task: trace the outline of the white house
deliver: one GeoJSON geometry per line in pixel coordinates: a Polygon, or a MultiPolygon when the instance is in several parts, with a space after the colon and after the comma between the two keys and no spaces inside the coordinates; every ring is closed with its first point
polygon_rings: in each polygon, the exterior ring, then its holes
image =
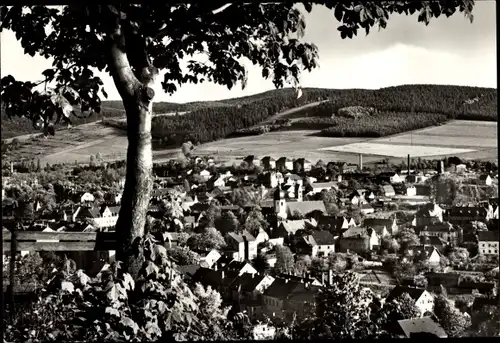
{"type": "Polygon", "coordinates": [[[259,244],[268,241],[269,241],[269,236],[266,231],[265,231],[262,229],[260,229],[258,233],[255,238],[255,239],[258,245],[259,244]]]}
{"type": "Polygon", "coordinates": [[[206,169],[201,171],[200,172],[199,174],[200,176],[203,180],[208,181],[210,179],[211,175],[211,173],[207,170],[206,169]]]}
{"type": "Polygon", "coordinates": [[[492,182],[490,175],[480,175],[478,179],[478,183],[481,185],[491,186],[492,182]]]}
{"type": "Polygon", "coordinates": [[[103,228],[110,228],[115,226],[117,221],[120,207],[118,206],[105,206],[100,210],[96,208],[92,208],[86,209],[82,215],[87,219],[91,220],[92,224],[98,228],[102,229],[103,228]]]}
{"type": "Polygon", "coordinates": [[[414,186],[407,186],[406,189],[406,195],[409,196],[416,196],[416,187],[414,186]]]}
{"type": "Polygon", "coordinates": [[[336,189],[336,186],[334,182],[323,182],[319,183],[314,183],[310,184],[310,185],[312,189],[311,193],[314,194],[321,193],[322,190],[329,190],[335,187],[336,189]]]}
{"type": "Polygon", "coordinates": [[[407,287],[403,286],[396,286],[389,294],[386,299],[386,303],[387,302],[399,297],[405,293],[406,293],[414,300],[415,306],[419,309],[421,317],[427,312],[432,312],[434,308],[434,298],[431,293],[430,293],[424,289],[407,287]]]}
{"type": "Polygon", "coordinates": [[[478,242],[479,254],[482,255],[492,256],[494,255],[498,256],[499,252],[499,235],[497,231],[479,231],[478,234],[478,242]]]}
{"type": "Polygon", "coordinates": [[[217,250],[213,249],[212,249],[205,255],[200,256],[200,265],[203,261],[209,267],[207,268],[212,268],[212,267],[220,258],[222,256],[217,250]]]}

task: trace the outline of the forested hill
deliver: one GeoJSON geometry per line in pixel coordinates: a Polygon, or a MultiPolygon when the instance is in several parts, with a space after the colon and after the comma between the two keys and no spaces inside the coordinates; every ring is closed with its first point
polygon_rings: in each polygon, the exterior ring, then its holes
{"type": "MultiPolygon", "coordinates": [[[[410,114],[415,113],[438,114],[449,119],[497,120],[496,90],[491,88],[433,85],[405,85],[374,90],[352,89],[341,90],[314,88],[304,88],[302,97],[298,100],[293,89],[278,89],[244,97],[215,101],[187,103],[183,104],[164,102],[154,103],[154,113],[191,112],[181,116],[155,117],[153,124],[153,135],[156,139],[163,140],[163,144],[181,143],[188,139],[194,142],[205,142],[223,138],[238,131],[258,124],[276,113],[320,100],[327,100],[319,106],[308,108],[302,116],[315,117],[328,126],[328,119],[340,108],[350,106],[361,106],[374,107],[381,113],[385,112],[410,114]]],[[[23,118],[7,120],[2,111],[2,137],[6,138],[18,135],[36,132],[31,122],[23,118]]],[[[123,107],[121,101],[104,101],[101,114],[87,119],[73,120],[78,124],[114,117],[123,117],[123,107]]]]}
{"type": "MultiPolygon", "coordinates": [[[[188,140],[201,143],[224,138],[240,130],[257,125],[274,114],[309,103],[326,100],[318,106],[305,109],[303,114],[295,114],[295,117],[306,117],[310,121],[323,121],[323,128],[338,125],[331,117],[337,113],[338,109],[349,106],[359,106],[374,107],[379,112],[367,120],[373,121],[374,126],[368,130],[377,131],[377,115],[383,123],[386,117],[403,116],[408,122],[417,121],[424,116],[427,124],[432,125],[448,119],[497,120],[496,89],[472,87],[432,85],[406,85],[375,90],[350,89],[346,90],[320,89],[310,88],[303,89],[303,95],[299,100],[292,89],[281,89],[242,98],[219,101],[216,106],[209,104],[182,116],[156,117],[153,123],[153,137],[163,140],[162,145],[178,144],[188,140]]],[[[394,133],[397,128],[381,128],[380,133],[394,133]]],[[[352,119],[347,126],[357,126],[356,120],[352,119]]],[[[422,127],[422,123],[415,122],[415,128],[422,127]]],[[[405,129],[412,129],[411,125],[406,125],[405,129]]]]}

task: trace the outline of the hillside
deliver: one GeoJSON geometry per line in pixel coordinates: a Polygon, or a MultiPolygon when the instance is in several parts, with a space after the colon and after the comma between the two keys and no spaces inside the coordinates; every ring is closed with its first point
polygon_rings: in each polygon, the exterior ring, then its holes
{"type": "Polygon", "coordinates": [[[268,119],[282,112],[278,119],[289,121],[284,129],[307,129],[322,130],[321,134],[327,136],[358,136],[377,137],[440,124],[452,119],[483,120],[497,121],[496,89],[472,87],[429,85],[407,85],[376,90],[349,89],[345,90],[321,89],[308,88],[303,90],[303,96],[298,100],[292,89],[283,89],[262,93],[255,96],[221,101],[228,106],[208,107],[180,116],[153,118],[153,135],[159,142],[158,147],[164,147],[190,140],[194,143],[204,143],[233,135],[237,132],[248,135],[257,134],[282,128],[280,123],[269,123],[268,119]],[[378,112],[362,118],[337,117],[338,109],[348,106],[362,106],[375,108],[378,112]],[[300,106],[304,108],[300,111],[284,111],[300,106]],[[317,106],[304,106],[314,102],[318,102],[317,106]]]}
{"type": "MultiPolygon", "coordinates": [[[[351,89],[341,90],[313,88],[303,88],[303,96],[297,100],[293,89],[279,89],[244,97],[216,101],[187,103],[183,104],[164,102],[154,103],[154,113],[183,112],[192,112],[181,116],[157,117],[153,119],[153,136],[156,140],[155,146],[160,148],[179,144],[187,140],[197,143],[207,142],[227,137],[243,130],[243,134],[257,134],[271,130],[284,129],[274,120],[284,120],[290,122],[287,129],[307,129],[322,130],[321,134],[328,136],[362,136],[377,137],[438,124],[450,119],[485,120],[497,120],[496,90],[487,88],[433,85],[406,85],[375,90],[351,89]],[[338,110],[348,106],[361,106],[377,108],[377,113],[367,117],[355,119],[335,116],[338,110]]],[[[2,112],[2,137],[6,138],[18,135],[37,132],[26,118],[7,120],[2,112]]],[[[123,117],[123,107],[121,101],[104,101],[102,113],[86,119],[74,119],[75,124],[97,121],[103,118],[123,117]]],[[[124,123],[111,122],[113,126],[124,128],[124,123]]]]}

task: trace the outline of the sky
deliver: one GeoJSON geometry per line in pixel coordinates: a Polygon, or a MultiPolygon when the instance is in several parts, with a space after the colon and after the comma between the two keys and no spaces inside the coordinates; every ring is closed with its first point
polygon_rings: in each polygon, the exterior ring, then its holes
{"type": "MultiPolygon", "coordinates": [[[[348,88],[359,88],[374,89],[405,84],[445,84],[496,88],[496,10],[494,1],[476,0],[473,24],[459,13],[449,17],[433,18],[428,26],[417,22],[417,16],[394,15],[390,18],[386,29],[380,31],[376,28],[367,36],[362,32],[352,39],[342,40],[337,29],[340,23],[333,17],[333,12],[322,6],[316,6],[311,13],[305,13],[307,26],[304,41],[316,44],[319,49],[319,68],[302,74],[300,82],[302,87],[314,87],[343,89],[348,88]]],[[[247,67],[249,79],[244,91],[239,84],[230,91],[225,87],[208,83],[183,85],[174,95],[170,96],[157,87],[155,101],[182,102],[216,100],[250,95],[266,91],[274,88],[272,81],[263,79],[259,68],[249,64],[247,67]]],[[[11,31],[2,31],[1,36],[1,57],[0,64],[2,77],[9,74],[22,81],[41,80],[41,72],[51,67],[51,61],[39,56],[32,57],[24,54],[22,47],[11,31]]],[[[120,99],[112,80],[108,74],[100,73],[110,100],[120,99]]]]}

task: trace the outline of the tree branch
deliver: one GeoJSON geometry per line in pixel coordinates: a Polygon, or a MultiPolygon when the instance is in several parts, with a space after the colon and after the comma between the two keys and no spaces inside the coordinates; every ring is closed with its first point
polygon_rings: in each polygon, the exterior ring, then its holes
{"type": "Polygon", "coordinates": [[[127,51],[125,43],[125,38],[123,33],[121,24],[119,19],[117,18],[115,27],[110,37],[110,60],[109,64],[111,75],[113,78],[118,91],[121,96],[124,100],[133,96],[136,89],[140,86],[140,82],[133,72],[127,57],[127,51]]]}

